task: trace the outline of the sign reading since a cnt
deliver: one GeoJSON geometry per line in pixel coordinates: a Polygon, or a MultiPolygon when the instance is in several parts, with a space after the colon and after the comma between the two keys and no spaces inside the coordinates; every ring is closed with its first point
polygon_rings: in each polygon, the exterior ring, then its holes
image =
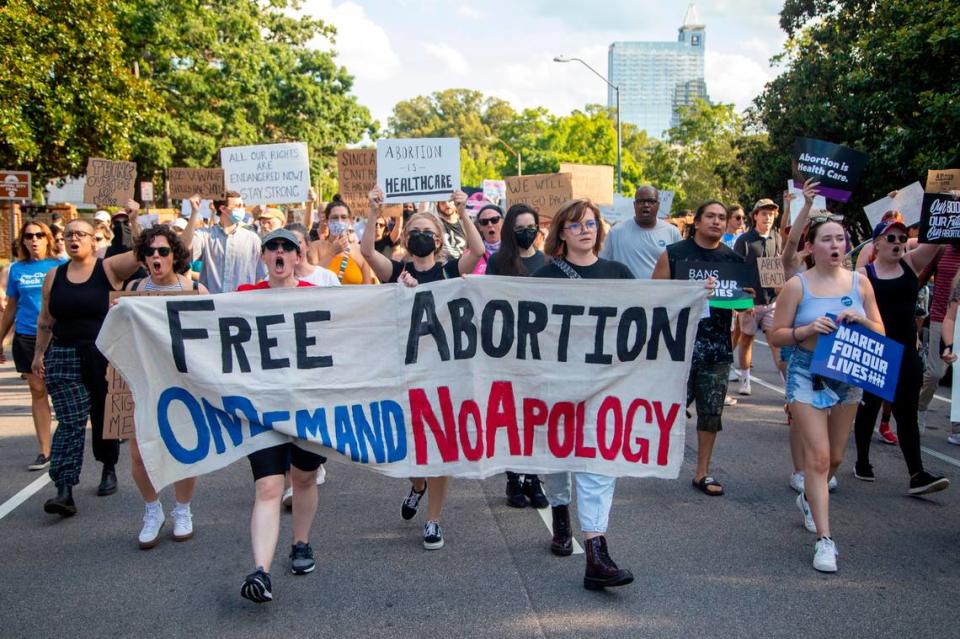
{"type": "Polygon", "coordinates": [[[0,200],[30,200],[32,196],[31,181],[31,173],[26,171],[10,171],[4,170],[0,172],[0,200]]]}

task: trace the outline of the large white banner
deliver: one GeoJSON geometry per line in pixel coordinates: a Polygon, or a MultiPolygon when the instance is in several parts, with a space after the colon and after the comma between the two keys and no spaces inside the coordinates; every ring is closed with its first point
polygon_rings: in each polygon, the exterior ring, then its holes
{"type": "Polygon", "coordinates": [[[377,185],[384,191],[384,203],[396,203],[430,201],[443,201],[449,199],[453,192],[460,190],[460,138],[413,138],[409,139],[381,139],[377,141],[377,156],[376,161],[377,185]]]}
{"type": "Polygon", "coordinates": [[[239,191],[246,205],[299,203],[307,201],[310,182],[308,149],[305,143],[296,142],[221,148],[221,156],[225,190],[239,191]]]}
{"type": "Polygon", "coordinates": [[[701,282],[536,280],[487,276],[449,280],[411,289],[397,285],[269,290],[183,298],[125,298],[109,312],[97,345],[127,380],[135,399],[137,440],[149,475],[157,488],[179,479],[217,470],[252,452],[296,438],[299,446],[342,456],[394,477],[449,475],[482,478],[508,469],[520,472],[585,471],[618,476],[677,477],[683,456],[686,388],[692,345],[707,293],[701,282]]]}

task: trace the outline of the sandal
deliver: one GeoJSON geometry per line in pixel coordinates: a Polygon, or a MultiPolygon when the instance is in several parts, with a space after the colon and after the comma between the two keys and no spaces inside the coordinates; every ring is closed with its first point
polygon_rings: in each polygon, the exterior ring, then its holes
{"type": "Polygon", "coordinates": [[[723,486],[712,477],[710,476],[706,476],[698,481],[694,479],[692,483],[693,486],[708,496],[722,496],[724,492],[723,486]],[[710,490],[711,487],[719,488],[719,490],[710,490]]]}

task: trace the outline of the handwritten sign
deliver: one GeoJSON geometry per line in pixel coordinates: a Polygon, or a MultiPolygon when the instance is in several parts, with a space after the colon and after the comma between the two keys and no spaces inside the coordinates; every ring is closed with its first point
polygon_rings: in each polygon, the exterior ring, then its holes
{"type": "Polygon", "coordinates": [[[760,279],[760,286],[763,288],[783,288],[785,280],[783,265],[780,257],[758,257],[756,262],[760,279]]]}
{"type": "MultiPolygon", "coordinates": [[[[841,324],[835,332],[819,337],[810,368],[812,373],[855,386],[889,401],[893,401],[897,384],[903,351],[903,345],[856,324],[841,324]]],[[[835,320],[835,316],[827,315],[835,320]]]]}
{"type": "Polygon", "coordinates": [[[571,175],[566,173],[555,173],[553,174],[538,174],[522,176],[510,176],[505,179],[507,188],[507,205],[512,206],[519,203],[526,204],[537,210],[542,222],[552,218],[561,205],[573,198],[571,175]]]}
{"type": "Polygon", "coordinates": [[[169,168],[168,175],[170,197],[174,199],[188,199],[197,193],[202,199],[213,200],[222,199],[224,192],[224,170],[220,168],[209,169],[205,168],[169,168]]]}
{"type": "Polygon", "coordinates": [[[921,215],[919,239],[920,243],[952,243],[960,239],[960,200],[949,194],[925,193],[923,199],[923,207],[921,215]]]}
{"type": "Polygon", "coordinates": [[[30,200],[32,196],[31,177],[31,173],[26,171],[0,171],[0,200],[30,200]]]}
{"type": "Polygon", "coordinates": [[[569,163],[560,163],[558,172],[571,174],[573,198],[586,198],[598,205],[612,205],[614,201],[614,170],[612,166],[600,165],[592,165],[569,163]]]}
{"type": "Polygon", "coordinates": [[[952,190],[960,189],[960,169],[949,169],[947,170],[929,170],[928,173],[925,190],[929,193],[939,193],[952,190]]]}
{"type": "Polygon", "coordinates": [[[221,149],[221,162],[224,172],[225,189],[239,192],[245,204],[275,204],[298,203],[307,201],[310,184],[310,175],[308,149],[306,143],[297,142],[253,146],[231,147],[221,149]]]}
{"type": "Polygon", "coordinates": [[[447,201],[454,191],[460,190],[460,138],[412,138],[408,139],[378,139],[376,161],[377,183],[383,191],[385,203],[398,203],[418,201],[447,201]]]}
{"type": "Polygon", "coordinates": [[[135,424],[134,420],[135,408],[131,391],[123,377],[112,365],[108,365],[107,372],[108,389],[105,401],[104,426],[103,439],[128,439],[135,438],[135,424]]]}
{"type": "Polygon", "coordinates": [[[675,194],[674,191],[662,190],[658,191],[659,199],[659,208],[657,214],[658,218],[663,219],[668,219],[672,210],[672,206],[675,194]]]}
{"type": "Polygon", "coordinates": [[[90,202],[100,206],[108,205],[125,206],[127,201],[133,199],[138,166],[134,162],[120,161],[114,161],[97,158],[88,158],[83,198],[84,202],[90,202]]]}

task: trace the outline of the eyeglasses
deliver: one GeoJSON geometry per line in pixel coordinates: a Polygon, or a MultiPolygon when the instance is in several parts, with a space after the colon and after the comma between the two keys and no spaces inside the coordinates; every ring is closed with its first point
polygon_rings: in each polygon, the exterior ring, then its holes
{"type": "Polygon", "coordinates": [[[25,240],[41,239],[45,237],[43,233],[39,232],[33,233],[26,232],[22,234],[22,238],[25,240]]]}
{"type": "Polygon", "coordinates": [[[904,234],[895,234],[891,233],[886,235],[885,238],[888,243],[898,243],[902,244],[908,242],[908,236],[904,234]]]}
{"type": "Polygon", "coordinates": [[[144,252],[145,256],[150,257],[158,253],[160,257],[167,257],[171,254],[172,250],[170,247],[164,246],[159,247],[150,247],[146,248],[144,252]]]}
{"type": "Polygon", "coordinates": [[[589,220],[583,223],[577,222],[573,222],[563,228],[575,234],[583,234],[589,231],[595,231],[597,228],[597,222],[594,220],[589,220]]]}
{"type": "Polygon", "coordinates": [[[96,241],[99,242],[105,241],[105,236],[101,235],[94,236],[96,241]]]}
{"type": "Polygon", "coordinates": [[[376,224],[376,228],[386,228],[386,224],[381,222],[377,222],[376,224]]]}
{"type": "Polygon", "coordinates": [[[481,226],[490,225],[494,225],[500,222],[502,218],[498,215],[487,218],[477,220],[481,226]]]}
{"type": "Polygon", "coordinates": [[[540,229],[535,225],[529,225],[527,226],[516,226],[514,230],[517,231],[523,231],[532,230],[537,231],[540,229]]]}
{"type": "Polygon", "coordinates": [[[297,245],[287,240],[272,240],[263,245],[264,250],[269,251],[277,251],[282,250],[286,252],[294,252],[298,250],[297,245]]]}
{"type": "Polygon", "coordinates": [[[731,216],[731,220],[736,221],[741,221],[743,220],[745,216],[743,215],[733,215],[735,216],[731,216]]]}
{"type": "Polygon", "coordinates": [[[434,240],[436,237],[434,232],[427,230],[419,230],[415,229],[409,231],[408,238],[420,237],[420,236],[434,240]]]}
{"type": "Polygon", "coordinates": [[[634,200],[635,204],[641,204],[639,205],[648,204],[652,205],[658,203],[658,199],[650,198],[639,198],[634,200]]]}
{"type": "Polygon", "coordinates": [[[67,239],[82,239],[87,237],[91,237],[93,234],[83,231],[66,231],[63,236],[67,239]]]}

